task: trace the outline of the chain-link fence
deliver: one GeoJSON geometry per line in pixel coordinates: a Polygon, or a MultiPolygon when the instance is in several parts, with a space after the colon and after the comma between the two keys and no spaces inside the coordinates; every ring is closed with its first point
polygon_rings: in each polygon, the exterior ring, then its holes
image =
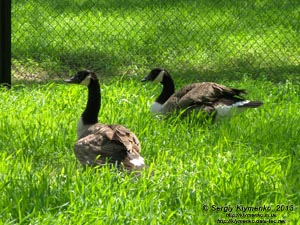
{"type": "Polygon", "coordinates": [[[201,72],[243,71],[264,71],[272,73],[278,71],[299,71],[300,57],[300,40],[299,36],[300,10],[300,0],[162,0],[24,0],[12,0],[12,74],[14,79],[54,79],[73,70],[84,68],[92,69],[100,73],[113,75],[135,73],[140,70],[150,69],[154,66],[163,66],[170,69],[195,70],[201,72]]]}

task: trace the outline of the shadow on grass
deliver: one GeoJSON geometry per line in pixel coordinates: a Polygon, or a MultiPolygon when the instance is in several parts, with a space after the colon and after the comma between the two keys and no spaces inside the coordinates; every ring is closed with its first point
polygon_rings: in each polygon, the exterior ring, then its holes
{"type": "Polygon", "coordinates": [[[151,58],[140,63],[130,57],[91,50],[89,51],[63,53],[55,52],[51,58],[44,62],[39,59],[14,59],[12,68],[13,74],[13,85],[18,84],[43,84],[51,82],[63,83],[63,80],[71,76],[81,69],[89,69],[95,71],[102,83],[107,82],[118,77],[141,79],[155,67],[163,67],[169,71],[172,76],[174,76],[175,81],[179,79],[186,83],[209,81],[213,82],[232,81],[238,81],[242,79],[246,76],[252,79],[260,79],[270,81],[276,83],[288,81],[295,83],[300,83],[300,65],[289,65],[262,67],[251,65],[251,62],[246,61],[242,63],[237,63],[233,61],[209,67],[205,65],[188,65],[184,63],[180,63],[167,61],[157,64],[158,58],[151,58]]]}
{"type": "Polygon", "coordinates": [[[75,74],[78,70],[89,69],[95,71],[100,78],[101,76],[101,80],[106,81],[119,74],[118,68],[122,60],[119,56],[110,55],[99,52],[96,53],[95,51],[90,52],[84,51],[86,52],[80,52],[65,54],[54,53],[52,58],[50,58],[50,61],[42,61],[38,58],[32,58],[28,59],[20,58],[14,58],[12,68],[13,85],[18,84],[24,84],[28,85],[33,84],[45,84],[51,82],[63,83],[64,80],[75,74]]]}
{"type": "Polygon", "coordinates": [[[218,70],[207,69],[199,68],[189,68],[178,70],[174,70],[170,72],[184,81],[197,81],[201,82],[205,81],[218,82],[226,80],[231,81],[235,80],[236,81],[242,80],[245,75],[255,80],[260,79],[270,81],[276,83],[284,82],[287,80],[294,83],[300,83],[300,66],[282,66],[274,67],[276,66],[270,67],[261,68],[249,67],[230,67],[218,70]]]}
{"type": "MultiPolygon", "coordinates": [[[[175,84],[177,79],[181,80],[185,83],[200,82],[208,81],[213,82],[236,81],[242,80],[246,76],[252,79],[256,80],[256,79],[269,81],[275,83],[285,82],[287,80],[293,83],[300,83],[300,66],[282,66],[280,67],[252,68],[245,68],[241,67],[237,68],[229,68],[218,70],[214,70],[199,68],[166,68],[175,79],[175,84]]],[[[138,66],[132,68],[129,66],[123,66],[108,64],[105,63],[87,66],[79,65],[73,65],[71,59],[68,66],[69,70],[64,71],[60,71],[56,77],[46,77],[38,80],[32,79],[27,79],[24,77],[13,80],[13,85],[26,85],[45,84],[52,82],[64,84],[64,79],[65,79],[73,75],[77,70],[86,69],[90,69],[96,72],[102,83],[106,83],[112,80],[122,76],[122,78],[129,79],[130,75],[134,75],[134,79],[138,81],[144,77],[155,66],[138,68],[138,66]]]]}

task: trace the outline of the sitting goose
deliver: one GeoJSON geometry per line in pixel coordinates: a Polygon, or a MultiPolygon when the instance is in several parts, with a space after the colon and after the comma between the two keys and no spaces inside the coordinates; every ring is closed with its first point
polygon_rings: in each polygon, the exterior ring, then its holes
{"type": "Polygon", "coordinates": [[[101,94],[99,81],[95,73],[88,70],[79,71],[79,72],[65,82],[69,83],[82,84],[88,86],[88,99],[86,107],[79,120],[77,126],[77,133],[78,139],[74,147],[74,151],[77,158],[81,163],[83,165],[95,166],[105,164],[106,162],[123,166],[130,171],[143,168],[145,165],[144,160],[140,155],[141,149],[139,140],[130,130],[120,125],[107,125],[98,123],[98,115],[101,104],[101,94]]]}
{"type": "Polygon", "coordinates": [[[142,82],[151,81],[160,83],[163,85],[163,89],[161,93],[157,98],[151,108],[151,112],[156,113],[169,113],[180,110],[184,110],[183,115],[186,115],[193,110],[197,110],[209,115],[213,115],[215,120],[216,120],[222,117],[229,117],[236,113],[241,112],[248,108],[255,108],[264,104],[260,101],[252,101],[244,99],[240,94],[246,94],[246,91],[241,89],[229,88],[219,84],[211,82],[194,83],[186,86],[175,92],[175,88],[173,80],[167,70],[162,68],[154,68],[144,79],[143,77],[142,82]]]}

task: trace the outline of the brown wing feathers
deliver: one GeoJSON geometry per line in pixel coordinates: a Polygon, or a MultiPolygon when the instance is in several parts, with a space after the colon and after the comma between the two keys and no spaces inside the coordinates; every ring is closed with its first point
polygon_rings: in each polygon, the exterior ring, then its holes
{"type": "Polygon", "coordinates": [[[219,98],[231,96],[231,97],[236,96],[236,97],[241,95],[242,94],[246,94],[246,91],[241,89],[228,88],[228,87],[216,83],[208,82],[204,82],[202,83],[195,83],[194,85],[194,89],[191,91],[196,91],[195,96],[201,97],[212,98],[219,98]]]}
{"type": "MultiPolygon", "coordinates": [[[[216,83],[208,82],[204,82],[202,83],[196,83],[188,85],[182,88],[172,95],[169,99],[165,104],[164,107],[167,112],[171,112],[177,109],[183,109],[189,107],[197,107],[202,109],[206,103],[205,107],[213,104],[216,99],[225,98],[237,98],[242,100],[241,94],[246,94],[245,90],[230,88],[224,86],[216,83]]],[[[204,110],[207,111],[212,111],[210,110],[204,110]]]]}
{"type": "Polygon", "coordinates": [[[96,124],[89,128],[83,136],[83,138],[79,139],[76,143],[74,147],[75,153],[80,162],[84,165],[97,165],[106,163],[107,161],[113,163],[117,162],[119,165],[122,161],[126,161],[127,157],[133,158],[138,157],[141,150],[140,148],[140,144],[136,136],[130,131],[126,128],[120,125],[110,125],[96,124]]]}

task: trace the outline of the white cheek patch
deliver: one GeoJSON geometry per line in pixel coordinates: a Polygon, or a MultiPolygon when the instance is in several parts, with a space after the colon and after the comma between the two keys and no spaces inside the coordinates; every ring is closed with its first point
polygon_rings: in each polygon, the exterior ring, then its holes
{"type": "Polygon", "coordinates": [[[153,81],[153,82],[157,82],[158,83],[162,82],[164,73],[166,72],[162,71],[158,74],[158,75],[153,81]]]}
{"type": "Polygon", "coordinates": [[[90,83],[91,78],[92,77],[88,76],[82,81],[81,82],[80,84],[83,85],[88,86],[90,83]]]}

